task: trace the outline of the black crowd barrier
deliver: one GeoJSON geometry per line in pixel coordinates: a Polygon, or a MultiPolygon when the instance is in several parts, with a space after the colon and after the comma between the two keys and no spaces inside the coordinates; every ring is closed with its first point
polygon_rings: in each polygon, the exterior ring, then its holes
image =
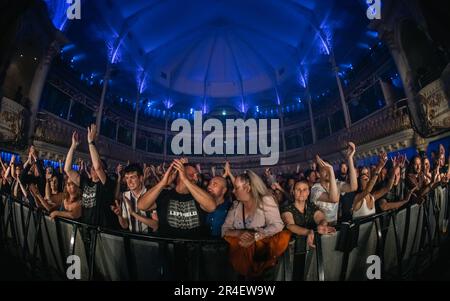
{"type": "MultiPolygon", "coordinates": [[[[79,256],[81,263],[81,280],[99,279],[104,280],[240,280],[229,264],[227,244],[222,240],[193,240],[171,239],[98,228],[65,219],[50,220],[47,214],[7,195],[2,195],[0,205],[0,237],[3,248],[12,243],[19,247],[21,258],[32,267],[39,264],[60,277],[66,278],[67,258],[71,255],[79,256]]],[[[381,259],[381,279],[411,279],[415,273],[420,273],[432,263],[442,242],[447,239],[447,227],[449,212],[449,191],[447,187],[438,187],[423,205],[413,205],[399,211],[387,212],[358,220],[350,224],[341,224],[336,234],[322,236],[315,234],[315,249],[306,248],[304,239],[293,239],[275,268],[274,280],[366,280],[368,266],[372,263],[367,261],[369,256],[376,255],[381,259]]]]}

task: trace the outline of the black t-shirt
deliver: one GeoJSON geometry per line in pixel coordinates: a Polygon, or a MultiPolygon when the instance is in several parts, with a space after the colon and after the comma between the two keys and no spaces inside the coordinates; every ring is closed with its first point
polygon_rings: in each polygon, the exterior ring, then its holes
{"type": "Polygon", "coordinates": [[[206,212],[202,210],[199,204],[191,194],[180,194],[174,189],[169,190],[163,190],[158,197],[156,201],[159,221],[159,226],[158,233],[162,236],[191,239],[192,238],[203,238],[208,236],[208,229],[206,225],[206,212]]]}
{"type": "Polygon", "coordinates": [[[80,187],[82,198],[82,211],[81,222],[93,225],[115,229],[118,228],[118,222],[116,217],[110,208],[114,201],[114,182],[108,176],[105,185],[100,181],[94,182],[85,175],[83,173],[80,177],[80,187]]]}

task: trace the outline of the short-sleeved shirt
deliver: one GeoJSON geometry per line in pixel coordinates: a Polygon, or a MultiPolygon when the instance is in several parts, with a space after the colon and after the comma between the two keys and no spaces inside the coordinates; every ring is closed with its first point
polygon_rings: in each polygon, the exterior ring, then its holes
{"type": "Polygon", "coordinates": [[[94,182],[85,175],[83,173],[80,177],[80,187],[82,199],[81,201],[82,211],[81,222],[92,225],[95,225],[108,228],[117,229],[118,227],[118,223],[117,218],[110,208],[110,207],[114,202],[114,183],[108,176],[104,185],[101,181],[94,182]]]}
{"type": "MultiPolygon", "coordinates": [[[[339,203],[322,202],[318,200],[323,193],[329,193],[320,183],[315,183],[311,189],[310,201],[318,207],[325,215],[327,222],[332,223],[337,222],[338,215],[339,203]]],[[[336,179],[338,193],[340,196],[343,185],[346,183],[341,181],[337,180],[336,179]]]]}
{"type": "Polygon", "coordinates": [[[201,208],[199,203],[194,198],[191,194],[180,194],[174,188],[169,190],[163,190],[158,197],[156,201],[159,224],[158,232],[161,236],[181,238],[203,238],[208,236],[208,230],[206,226],[206,212],[201,208]]]}
{"type": "Polygon", "coordinates": [[[216,237],[220,237],[221,235],[221,231],[223,223],[224,224],[228,211],[232,204],[231,200],[227,199],[223,202],[223,203],[216,207],[215,211],[208,213],[207,218],[207,224],[209,227],[210,232],[211,236],[216,237]]]}

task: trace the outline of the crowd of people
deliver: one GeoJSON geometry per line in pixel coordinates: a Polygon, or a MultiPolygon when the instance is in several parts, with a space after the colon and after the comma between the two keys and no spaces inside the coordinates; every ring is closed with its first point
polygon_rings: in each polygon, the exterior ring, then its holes
{"type": "Polygon", "coordinates": [[[174,238],[224,238],[240,259],[232,264],[237,270],[257,274],[259,267],[252,265],[252,259],[265,245],[276,256],[283,251],[290,236],[305,237],[308,247],[314,248],[314,233],[325,235],[333,234],[338,223],[366,217],[380,212],[398,209],[413,204],[423,204],[430,193],[439,186],[446,186],[450,178],[449,158],[446,162],[446,152],[443,146],[429,158],[422,153],[409,160],[402,154],[388,159],[387,153],[379,153],[377,165],[356,167],[354,160],[356,145],[349,141],[345,160],[336,172],[331,164],[317,155],[307,170],[288,175],[273,174],[269,167],[261,176],[250,170],[238,175],[234,175],[229,161],[224,163],[223,174],[218,175],[214,169],[208,174],[202,172],[200,165],[191,163],[185,158],[179,158],[168,164],[152,165],[133,163],[118,165],[113,173],[109,173],[106,161],[101,159],[95,143],[97,135],[96,125],[91,125],[88,129],[87,140],[91,162],[78,161],[79,170],[73,170],[76,149],[81,142],[77,131],[72,134],[72,142],[64,163],[60,162],[59,169],[45,166],[35,147],[30,145],[26,162],[20,164],[13,155],[9,163],[0,161],[1,177],[0,192],[49,213],[50,218],[66,218],[101,227],[174,238]]]}

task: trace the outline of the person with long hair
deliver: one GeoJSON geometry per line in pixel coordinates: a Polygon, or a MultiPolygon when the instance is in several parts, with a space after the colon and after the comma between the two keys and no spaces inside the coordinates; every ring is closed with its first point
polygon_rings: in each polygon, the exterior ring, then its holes
{"type": "Polygon", "coordinates": [[[65,196],[63,202],[63,207],[61,211],[57,210],[50,213],[50,217],[53,219],[59,217],[67,218],[76,220],[80,218],[82,214],[81,199],[81,192],[79,187],[73,182],[69,180],[65,186],[65,193],[64,191],[65,196]]]}
{"type": "Polygon", "coordinates": [[[439,165],[436,166],[432,173],[430,181],[427,181],[426,177],[422,168],[422,160],[420,156],[415,156],[411,161],[408,167],[407,173],[406,182],[408,189],[412,190],[413,189],[417,190],[414,195],[413,201],[422,204],[426,199],[426,197],[430,191],[434,189],[438,185],[440,181],[439,176],[439,165]]]}
{"type": "Polygon", "coordinates": [[[402,170],[405,162],[403,156],[399,156],[392,160],[393,164],[391,177],[393,178],[392,188],[376,203],[377,207],[377,211],[385,211],[394,210],[400,208],[408,203],[413,193],[415,192],[416,188],[410,189],[407,190],[405,186],[404,177],[402,179],[402,170]]]}
{"type": "Polygon", "coordinates": [[[311,190],[311,201],[321,209],[324,213],[328,222],[332,224],[336,223],[338,219],[338,212],[341,193],[349,193],[357,190],[357,181],[353,158],[356,151],[356,147],[354,143],[350,142],[348,144],[346,156],[348,161],[349,182],[342,182],[337,180],[334,173],[333,166],[316,155],[316,159],[319,170],[320,178],[318,183],[314,184],[311,190]]]}
{"type": "Polygon", "coordinates": [[[254,242],[261,239],[275,234],[279,232],[283,229],[284,225],[281,219],[277,204],[274,199],[270,194],[264,183],[258,175],[251,171],[247,172],[236,177],[234,184],[233,192],[237,200],[233,205],[228,214],[222,229],[222,236],[234,236],[239,237],[241,246],[249,246],[254,242]]]}
{"type": "Polygon", "coordinates": [[[80,218],[82,213],[81,202],[81,192],[79,187],[72,181],[68,180],[64,188],[64,192],[56,194],[50,195],[49,199],[44,198],[40,193],[36,185],[30,185],[30,191],[37,203],[40,203],[50,214],[50,218],[54,219],[57,217],[61,217],[76,220],[80,218]]]}
{"type": "Polygon", "coordinates": [[[353,202],[353,219],[360,218],[371,215],[375,214],[376,212],[375,202],[381,198],[392,189],[394,181],[394,174],[391,174],[388,183],[384,186],[374,191],[374,187],[382,170],[385,166],[388,160],[386,152],[382,152],[379,156],[379,161],[374,170],[372,174],[368,168],[364,167],[360,170],[359,177],[358,189],[353,202]]]}
{"type": "Polygon", "coordinates": [[[240,274],[245,276],[256,277],[276,264],[276,258],[282,254],[288,246],[290,235],[288,231],[282,233],[284,226],[277,203],[270,194],[266,186],[260,177],[250,170],[245,173],[240,175],[235,178],[233,192],[237,200],[229,211],[222,227],[222,235],[226,241],[230,244],[230,260],[234,269],[240,274]]]}

